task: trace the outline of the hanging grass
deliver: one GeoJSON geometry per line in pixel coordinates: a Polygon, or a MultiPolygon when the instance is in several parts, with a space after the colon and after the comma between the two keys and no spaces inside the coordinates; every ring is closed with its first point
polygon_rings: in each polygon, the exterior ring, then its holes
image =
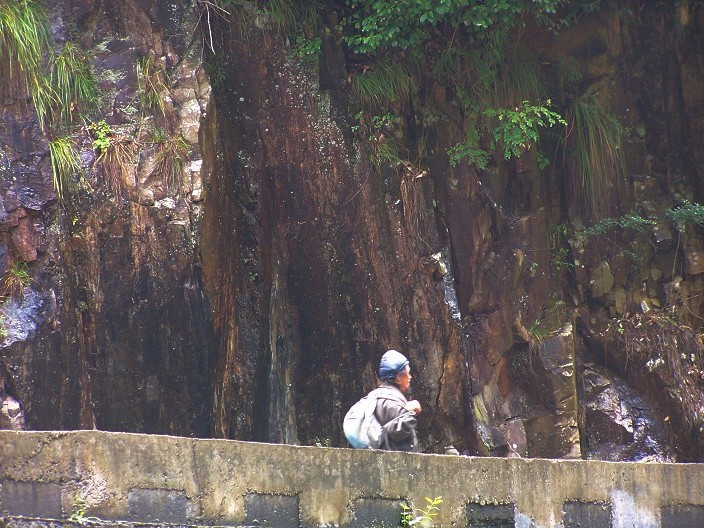
{"type": "Polygon", "coordinates": [[[161,178],[167,190],[174,192],[180,192],[182,188],[182,182],[184,169],[191,149],[187,141],[181,136],[171,136],[160,130],[156,130],[153,135],[153,142],[156,146],[155,163],[155,171],[161,178]]]}
{"type": "Polygon", "coordinates": [[[56,124],[69,126],[77,121],[78,117],[87,115],[97,108],[98,92],[90,61],[87,55],[80,50],[74,43],[67,42],[59,54],[53,56],[50,62],[50,70],[51,86],[54,92],[58,105],[55,112],[56,124]]]}
{"type": "Polygon", "coordinates": [[[163,66],[159,62],[155,62],[152,57],[148,56],[139,60],[136,65],[137,70],[138,90],[142,112],[146,110],[158,112],[165,117],[165,102],[162,95],[170,92],[167,84],[166,73],[163,66]]]}
{"type": "Polygon", "coordinates": [[[414,88],[414,82],[407,69],[390,57],[386,57],[373,61],[365,72],[352,76],[352,87],[353,93],[362,106],[368,107],[373,106],[382,107],[394,102],[402,100],[410,96],[414,88]]]}
{"type": "Polygon", "coordinates": [[[39,82],[42,70],[42,58],[49,47],[49,22],[41,4],[32,0],[12,0],[0,2],[0,72],[5,82],[9,81],[11,88],[21,90],[28,94],[32,94],[32,87],[39,82]]]}
{"type": "Polygon", "coordinates": [[[55,110],[59,104],[57,96],[55,91],[51,85],[50,78],[45,75],[41,75],[31,87],[32,93],[32,98],[34,105],[38,123],[40,129],[43,133],[49,128],[54,118],[55,110]]]}
{"type": "Polygon", "coordinates": [[[284,34],[289,35],[295,33],[300,33],[307,29],[311,29],[315,28],[317,19],[317,12],[315,2],[310,0],[268,0],[261,4],[275,28],[284,34]]]}
{"type": "Polygon", "coordinates": [[[95,160],[94,166],[100,170],[106,188],[117,196],[121,195],[126,182],[131,178],[134,170],[134,163],[137,147],[135,140],[128,136],[115,131],[102,119],[101,121],[90,124],[87,128],[93,139],[93,149],[97,152],[98,156],[95,160]]]}
{"type": "Polygon", "coordinates": [[[51,161],[52,173],[54,187],[60,201],[63,202],[66,192],[69,188],[73,178],[81,172],[78,155],[74,147],[73,141],[69,136],[54,139],[49,142],[49,149],[51,161]]]}
{"type": "Polygon", "coordinates": [[[534,101],[543,100],[547,97],[547,91],[545,77],[538,60],[537,56],[524,46],[515,46],[507,57],[507,65],[503,68],[498,90],[502,106],[517,105],[523,101],[528,100],[534,101]]]}
{"type": "Polygon", "coordinates": [[[624,128],[615,117],[605,111],[592,94],[578,98],[569,108],[565,115],[568,122],[567,135],[568,152],[567,159],[571,180],[570,188],[576,203],[581,203],[584,211],[591,211],[598,216],[605,216],[613,206],[618,189],[619,181],[626,173],[625,160],[622,145],[624,128]]]}

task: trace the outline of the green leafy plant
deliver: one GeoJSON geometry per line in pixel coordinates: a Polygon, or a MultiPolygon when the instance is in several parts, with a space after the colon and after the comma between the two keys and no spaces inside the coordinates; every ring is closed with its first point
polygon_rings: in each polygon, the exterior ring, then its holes
{"type": "Polygon", "coordinates": [[[99,518],[90,516],[86,516],[87,510],[87,502],[81,493],[77,493],[74,498],[71,515],[69,517],[68,521],[82,526],[92,523],[101,522],[99,518]]]}
{"type": "Polygon", "coordinates": [[[476,166],[481,169],[485,169],[488,165],[491,158],[489,153],[485,150],[479,147],[479,133],[476,128],[470,127],[467,132],[467,139],[463,142],[456,145],[448,149],[449,161],[450,165],[454,167],[462,160],[466,158],[468,163],[476,166]]]}
{"type": "Polygon", "coordinates": [[[531,105],[528,101],[523,101],[521,105],[513,109],[504,108],[500,109],[489,109],[484,112],[486,116],[498,118],[498,124],[492,133],[491,149],[501,145],[503,149],[504,158],[509,159],[520,156],[533,143],[539,141],[539,129],[552,127],[558,124],[567,125],[566,121],[557,113],[549,109],[551,101],[547,100],[546,104],[531,105]]]}
{"type": "Polygon", "coordinates": [[[306,38],[302,33],[295,38],[295,45],[293,49],[295,54],[304,59],[310,59],[316,57],[321,50],[322,40],[319,36],[311,39],[306,38]]]}
{"type": "Polygon", "coordinates": [[[568,243],[569,227],[567,223],[551,225],[547,229],[548,245],[552,265],[559,271],[575,267],[574,264],[569,260],[570,254],[568,243]]]}
{"type": "Polygon", "coordinates": [[[379,169],[383,163],[394,167],[403,162],[399,152],[400,146],[393,136],[393,129],[395,116],[389,112],[383,115],[371,115],[361,110],[356,116],[359,124],[352,127],[353,131],[357,133],[366,143],[370,150],[370,158],[373,164],[379,169]]]}
{"type": "Polygon", "coordinates": [[[426,508],[413,508],[405,503],[401,504],[402,511],[401,516],[401,527],[408,528],[418,525],[422,527],[428,527],[433,526],[436,517],[440,511],[439,505],[443,502],[441,496],[433,498],[425,498],[426,504],[426,508]]]}
{"type": "Polygon", "coordinates": [[[704,205],[689,202],[685,200],[681,205],[673,209],[669,209],[665,212],[665,216],[681,225],[684,225],[689,223],[704,226],[704,205]]]}
{"type": "Polygon", "coordinates": [[[637,232],[642,233],[656,224],[656,222],[634,213],[630,213],[619,217],[611,218],[605,218],[585,229],[577,235],[584,237],[589,237],[602,235],[616,228],[633,230],[637,232]]]}
{"type": "Polygon", "coordinates": [[[92,144],[93,148],[98,154],[98,159],[104,157],[110,146],[110,138],[113,134],[112,130],[105,120],[102,120],[96,123],[92,123],[88,126],[88,130],[93,138],[93,142],[92,144]]]}
{"type": "Polygon", "coordinates": [[[153,60],[150,55],[139,60],[136,67],[137,71],[138,91],[141,106],[142,110],[157,111],[163,116],[165,116],[166,109],[163,95],[170,92],[167,84],[166,73],[162,64],[153,60]]]}
{"type": "Polygon", "coordinates": [[[450,33],[460,28],[467,32],[470,42],[485,38],[489,32],[502,28],[512,28],[524,23],[526,18],[531,15],[540,18],[555,13],[556,9],[562,2],[558,0],[537,0],[530,2],[519,0],[486,0],[482,2],[468,2],[464,0],[402,0],[391,2],[383,2],[376,0],[346,0],[347,5],[353,9],[352,13],[343,23],[351,29],[345,39],[352,50],[359,53],[371,53],[390,48],[398,48],[405,49],[417,47],[430,38],[435,28],[442,27],[447,28],[450,33]]]}
{"type": "MultiPolygon", "coordinates": [[[[503,149],[503,158],[508,159],[518,157],[534,143],[540,139],[540,128],[548,128],[561,124],[566,124],[565,120],[557,113],[548,108],[552,101],[547,100],[545,104],[533,105],[526,101],[514,109],[503,108],[499,109],[487,109],[483,113],[486,117],[495,118],[497,125],[493,128],[489,142],[492,150],[499,148],[503,149]]],[[[468,162],[476,165],[482,169],[487,167],[490,159],[489,153],[479,147],[480,132],[472,126],[468,131],[466,141],[451,147],[448,151],[451,166],[455,166],[462,158],[467,158],[468,162]]]]}
{"type": "Polygon", "coordinates": [[[3,277],[1,283],[1,288],[2,296],[18,300],[23,298],[24,294],[24,288],[29,286],[32,281],[32,278],[28,270],[26,261],[18,261],[13,263],[3,277]]]}
{"type": "Polygon", "coordinates": [[[79,175],[81,172],[78,155],[75,149],[73,139],[69,136],[52,139],[49,143],[49,148],[51,163],[53,183],[59,199],[62,203],[64,201],[65,193],[68,189],[72,181],[73,177],[79,175]]]}
{"type": "Polygon", "coordinates": [[[50,59],[50,84],[56,99],[56,107],[53,112],[58,125],[70,125],[76,122],[76,118],[91,112],[97,108],[98,92],[89,57],[71,42],[67,42],[61,51],[50,59]]]}

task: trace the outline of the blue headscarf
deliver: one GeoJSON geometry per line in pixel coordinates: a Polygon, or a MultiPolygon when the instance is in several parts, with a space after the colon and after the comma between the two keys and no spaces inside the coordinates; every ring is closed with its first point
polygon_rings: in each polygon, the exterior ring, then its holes
{"type": "Polygon", "coordinates": [[[402,370],[405,366],[409,364],[409,360],[401,353],[395,350],[388,350],[382,357],[380,362],[378,374],[381,380],[385,380],[394,379],[402,370]]]}

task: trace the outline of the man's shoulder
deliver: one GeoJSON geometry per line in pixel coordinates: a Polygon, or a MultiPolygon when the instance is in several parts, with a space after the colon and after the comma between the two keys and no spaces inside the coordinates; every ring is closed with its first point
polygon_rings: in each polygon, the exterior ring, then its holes
{"type": "Polygon", "coordinates": [[[397,401],[404,404],[407,400],[401,391],[397,388],[393,386],[387,385],[381,385],[375,389],[370,392],[370,396],[372,396],[378,399],[388,399],[392,400],[397,401]]]}

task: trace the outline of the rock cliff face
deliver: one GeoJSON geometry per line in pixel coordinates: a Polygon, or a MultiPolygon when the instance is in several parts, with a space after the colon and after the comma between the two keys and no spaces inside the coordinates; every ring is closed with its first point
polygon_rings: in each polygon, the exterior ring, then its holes
{"type": "Polygon", "coordinates": [[[419,425],[424,449],[437,452],[450,443],[465,452],[498,455],[701,461],[704,456],[704,359],[699,331],[704,316],[702,227],[663,215],[673,204],[704,201],[699,175],[704,150],[703,7],[641,1],[606,7],[556,36],[529,30],[524,41],[549,66],[576,59],[582,93],[594,93],[629,129],[625,144],[626,176],[601,188],[600,218],[637,210],[654,221],[641,232],[621,228],[586,236],[562,226],[596,222],[572,191],[575,185],[567,163],[540,170],[533,152],[485,170],[448,162],[447,150],[465,138],[467,128],[450,89],[428,79],[403,106],[399,142],[426,138],[421,162],[379,167],[369,161],[369,145],[357,138],[347,62],[332,12],[319,12],[320,54],[314,62],[300,60],[263,10],[236,6],[228,16],[208,2],[181,5],[163,0],[91,1],[50,3],[54,42],[75,41],[90,58],[103,95],[99,114],[112,128],[112,141],[126,146],[122,163],[107,165],[92,148],[90,127],[73,129],[85,182],[59,200],[52,184],[48,148],[34,114],[20,95],[5,96],[0,127],[1,260],[4,282],[23,265],[31,277],[12,296],[7,290],[0,371],[0,427],[39,429],[91,428],[292,443],[345,445],[340,423],[348,407],[375,384],[375,369],[382,351],[395,347],[410,356],[415,397],[425,405],[419,425]],[[149,86],[161,102],[149,105],[149,86]]]}

